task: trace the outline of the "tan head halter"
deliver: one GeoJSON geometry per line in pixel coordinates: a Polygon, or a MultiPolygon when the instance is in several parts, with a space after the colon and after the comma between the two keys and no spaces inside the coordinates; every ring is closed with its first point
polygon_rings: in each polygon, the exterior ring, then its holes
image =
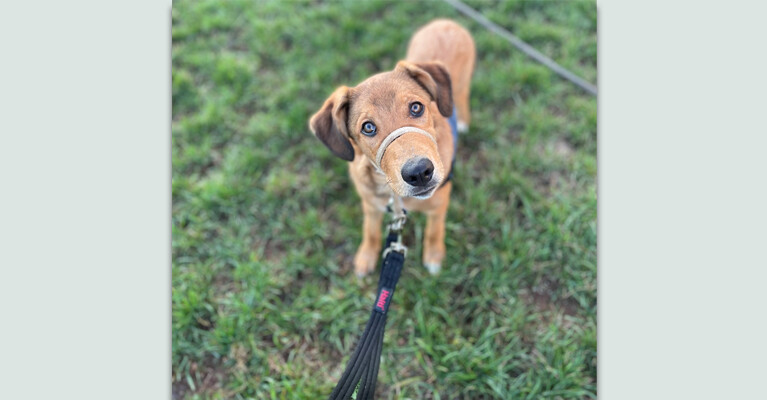
{"type": "Polygon", "coordinates": [[[427,137],[436,145],[437,145],[436,141],[433,136],[426,131],[422,129],[415,127],[406,126],[397,129],[390,133],[383,141],[378,149],[376,157],[374,164],[377,169],[382,172],[381,163],[385,152],[389,145],[395,140],[401,136],[409,132],[421,134],[427,137]]]}

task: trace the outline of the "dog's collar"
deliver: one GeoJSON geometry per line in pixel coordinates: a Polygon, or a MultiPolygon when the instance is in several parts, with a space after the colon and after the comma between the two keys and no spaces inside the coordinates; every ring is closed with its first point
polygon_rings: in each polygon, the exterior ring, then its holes
{"type": "Polygon", "coordinates": [[[389,145],[395,140],[401,136],[409,132],[421,134],[427,137],[436,145],[438,145],[434,137],[426,131],[422,129],[415,127],[406,126],[397,129],[392,132],[384,139],[379,148],[377,152],[376,159],[374,164],[379,171],[382,171],[381,162],[383,158],[385,152],[389,145]]]}

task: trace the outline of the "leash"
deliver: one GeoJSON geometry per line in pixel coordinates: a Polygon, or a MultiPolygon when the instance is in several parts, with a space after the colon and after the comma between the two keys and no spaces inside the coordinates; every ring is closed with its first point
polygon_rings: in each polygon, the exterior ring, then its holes
{"type": "MultiPolygon", "coordinates": [[[[382,254],[382,265],[379,279],[376,299],[369,320],[353,354],[349,360],[342,376],[330,396],[328,400],[348,400],[356,392],[355,400],[372,400],[375,391],[388,309],[402,269],[408,248],[402,243],[402,230],[407,218],[401,198],[393,193],[388,208],[393,215],[392,220],[387,229],[387,236],[382,254]]],[[[416,133],[426,136],[436,145],[436,140],[431,134],[417,127],[406,126],[395,130],[386,137],[378,149],[375,160],[369,160],[379,173],[384,173],[380,165],[386,150],[391,143],[406,133],[416,133]]],[[[457,126],[455,106],[453,113],[448,121],[453,135],[454,153],[450,172],[441,186],[445,185],[453,176],[453,169],[455,161],[455,151],[457,144],[457,126]]]]}
{"type": "Polygon", "coordinates": [[[402,242],[402,229],[406,220],[406,214],[400,197],[393,195],[390,201],[390,208],[393,214],[392,222],[388,225],[386,242],[382,255],[383,260],[378,285],[377,296],[368,322],[353,354],[349,360],[342,376],[328,400],[350,400],[356,388],[357,393],[355,400],[368,400],[373,399],[380,362],[387,312],[404,264],[407,248],[402,242]]]}
{"type": "Polygon", "coordinates": [[[542,64],[563,78],[571,82],[593,96],[597,97],[597,87],[584,79],[561,66],[504,28],[494,23],[477,11],[458,0],[443,0],[462,13],[473,19],[484,27],[507,40],[515,47],[536,61],[542,64]]]}

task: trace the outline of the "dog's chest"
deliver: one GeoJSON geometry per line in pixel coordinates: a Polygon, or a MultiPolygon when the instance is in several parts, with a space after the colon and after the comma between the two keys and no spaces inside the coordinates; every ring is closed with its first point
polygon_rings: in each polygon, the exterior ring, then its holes
{"type": "Polygon", "coordinates": [[[391,195],[391,190],[388,184],[387,178],[384,174],[380,173],[371,165],[368,169],[369,181],[371,190],[374,194],[377,197],[386,199],[387,201],[391,195]]]}
{"type": "Polygon", "coordinates": [[[356,184],[357,189],[360,195],[370,204],[383,211],[385,211],[392,193],[390,189],[385,175],[377,172],[374,166],[368,162],[364,164],[358,164],[352,168],[352,177],[356,184]]]}

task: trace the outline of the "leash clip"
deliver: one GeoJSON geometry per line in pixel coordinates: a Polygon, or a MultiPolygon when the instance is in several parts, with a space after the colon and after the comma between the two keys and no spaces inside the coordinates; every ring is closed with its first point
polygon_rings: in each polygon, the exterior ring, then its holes
{"type": "Polygon", "coordinates": [[[398,252],[404,256],[406,256],[408,248],[402,242],[402,235],[398,233],[397,237],[397,241],[391,242],[389,246],[383,251],[382,258],[385,259],[388,254],[393,251],[398,252]]]}
{"type": "MultiPolygon", "coordinates": [[[[407,213],[403,206],[402,199],[395,195],[392,195],[389,200],[387,207],[389,211],[393,213],[392,222],[388,226],[388,231],[400,234],[407,219],[407,213]]],[[[400,241],[401,244],[401,238],[400,241]]]]}
{"type": "Polygon", "coordinates": [[[404,214],[400,216],[395,216],[392,221],[388,226],[388,232],[393,232],[399,234],[402,230],[407,218],[406,217],[404,214]]]}

